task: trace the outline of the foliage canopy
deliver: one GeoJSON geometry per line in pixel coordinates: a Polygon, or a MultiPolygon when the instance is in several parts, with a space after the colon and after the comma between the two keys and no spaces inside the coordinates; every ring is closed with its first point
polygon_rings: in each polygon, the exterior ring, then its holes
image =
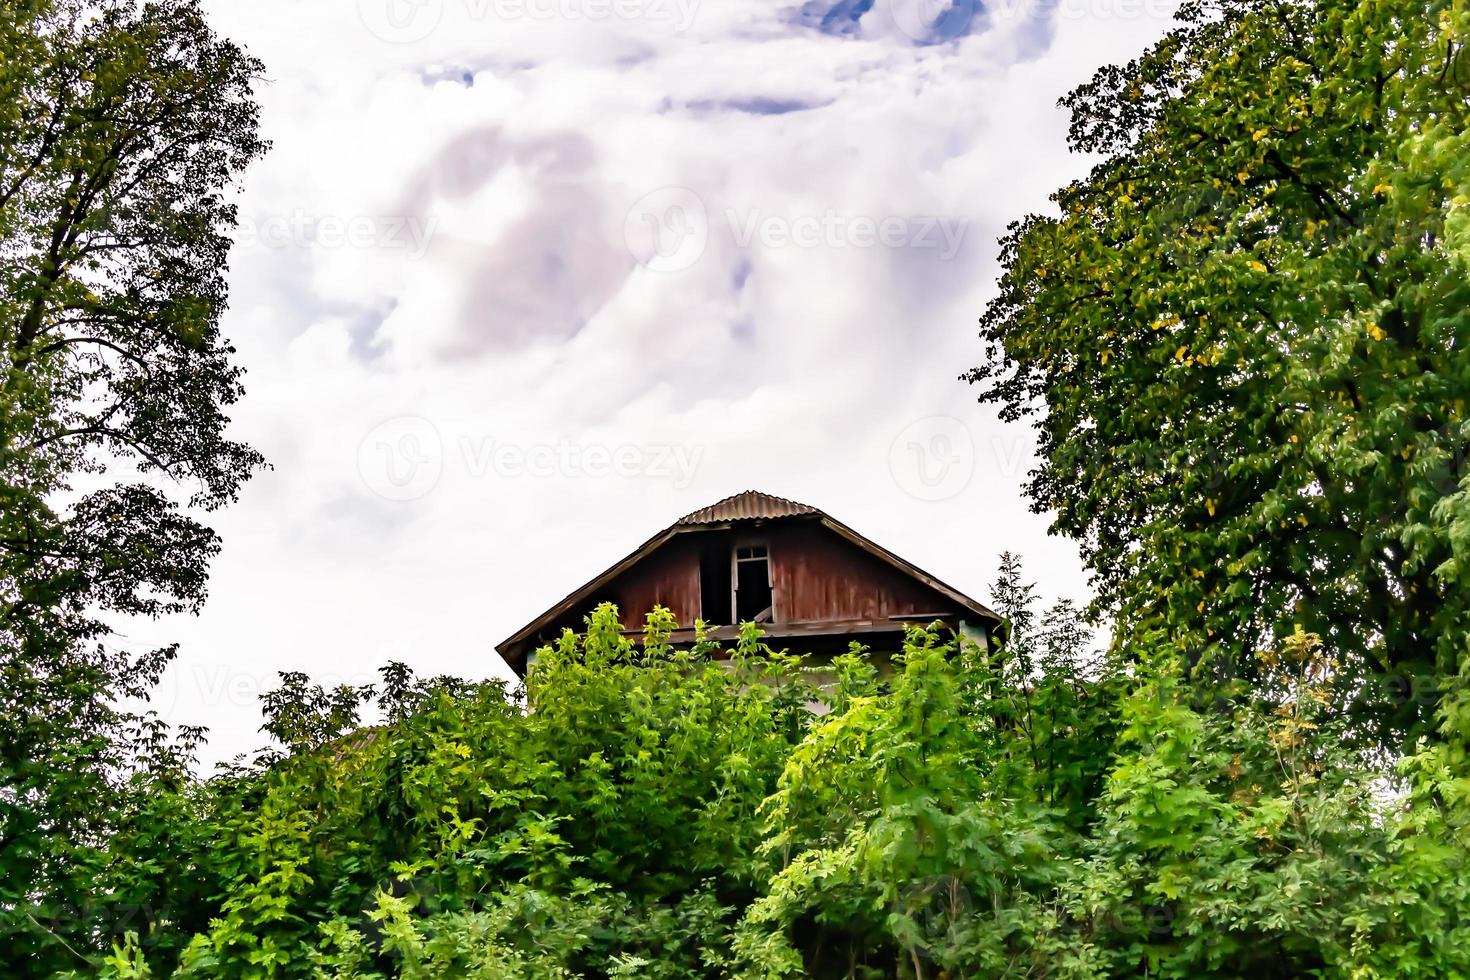
{"type": "Polygon", "coordinates": [[[1041,435],[1041,463],[1028,487],[1036,508],[1055,513],[1054,529],[1081,542],[1103,605],[1118,617],[1121,632],[1163,629],[1194,661],[1213,659],[1222,671],[1253,675],[1252,653],[1304,625],[1341,655],[1398,678],[1399,710],[1367,720],[1385,734],[1426,731],[1446,676],[1455,676],[1466,653],[1470,503],[1466,466],[1470,351],[1470,58],[1463,50],[1470,17],[1464,4],[1410,0],[1216,0],[1184,4],[1179,27],[1135,62],[1106,68],[1062,101],[1072,114],[1071,147],[1103,157],[1088,177],[1056,193],[1060,215],[1027,217],[1003,241],[1001,290],[982,320],[992,359],[969,376],[1009,419],[1032,417],[1041,435]]]}

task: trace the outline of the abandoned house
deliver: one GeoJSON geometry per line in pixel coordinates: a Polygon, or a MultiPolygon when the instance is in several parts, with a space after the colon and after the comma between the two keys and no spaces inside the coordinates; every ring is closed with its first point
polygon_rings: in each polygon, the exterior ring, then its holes
{"type": "Polygon", "coordinates": [[[771,645],[818,656],[843,652],[855,639],[876,652],[896,650],[907,626],[937,621],[983,644],[1001,621],[995,613],[814,507],[759,492],[745,491],[685,515],[499,644],[497,650],[513,670],[522,677],[535,650],[558,637],[565,628],[581,630],[584,618],[601,602],[615,603],[625,624],[637,628],[656,605],[670,609],[680,626],[671,639],[676,643],[693,643],[696,619],[704,622],[713,639],[732,641],[742,621],[759,623],[771,645]]]}

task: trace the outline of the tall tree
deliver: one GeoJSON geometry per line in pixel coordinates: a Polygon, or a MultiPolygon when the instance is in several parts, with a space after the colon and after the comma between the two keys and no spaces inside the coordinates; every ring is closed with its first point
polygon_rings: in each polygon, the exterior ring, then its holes
{"type": "Polygon", "coordinates": [[[225,301],[225,264],[236,213],[226,194],[245,167],[263,152],[252,89],[261,65],[211,32],[195,0],[0,0],[0,915],[8,917],[8,962],[37,973],[96,931],[81,898],[125,782],[135,748],[158,744],[158,727],[119,710],[117,699],[147,692],[172,652],[132,656],[106,646],[104,616],[195,611],[205,597],[207,564],[220,545],[215,534],[181,509],[179,500],[205,512],[228,502],[262,461],[257,452],[226,437],[226,410],[241,395],[240,370],[218,328],[225,301]]]}
{"type": "Polygon", "coordinates": [[[1470,376],[1470,135],[1470,57],[1464,50],[1470,17],[1463,3],[1418,0],[1191,0],[1173,32],[1133,63],[1105,68],[1062,101],[1072,115],[1071,148],[1102,157],[1089,175],[1053,196],[1060,213],[1021,220],[1003,241],[1001,290],[981,321],[988,362],[968,375],[1010,420],[1032,417],[1040,430],[1042,462],[1027,488],[1036,508],[1055,513],[1054,529],[1082,541],[1102,602],[1135,634],[1160,630],[1197,662],[1244,673],[1254,669],[1251,654],[1300,624],[1367,669],[1404,675],[1389,732],[1417,728],[1470,651],[1470,486],[1465,467],[1470,376]]]}

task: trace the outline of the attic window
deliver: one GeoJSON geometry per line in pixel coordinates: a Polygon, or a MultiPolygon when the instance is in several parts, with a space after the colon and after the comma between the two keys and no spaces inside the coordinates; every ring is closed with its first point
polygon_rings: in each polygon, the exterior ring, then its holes
{"type": "Polygon", "coordinates": [[[773,599],[773,579],[768,550],[766,544],[748,544],[736,547],[734,557],[734,618],[737,623],[746,622],[768,623],[774,620],[773,599]]]}

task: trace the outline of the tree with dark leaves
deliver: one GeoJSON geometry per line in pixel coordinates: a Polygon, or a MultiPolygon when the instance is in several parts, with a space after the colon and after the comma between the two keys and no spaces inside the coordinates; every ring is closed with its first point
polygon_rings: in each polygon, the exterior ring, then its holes
{"type": "Polygon", "coordinates": [[[205,598],[208,561],[219,551],[218,537],[194,516],[228,503],[263,461],[257,451],[227,437],[228,407],[241,396],[241,371],[218,327],[226,296],[224,271],[237,211],[227,196],[243,170],[262,153],[253,89],[262,67],[237,46],[213,34],[195,0],[3,0],[0,4],[0,661],[0,900],[9,965],[21,973],[47,973],[106,939],[79,895],[93,894],[102,856],[96,846],[123,815],[130,785],[182,764],[155,721],[119,709],[118,700],[145,695],[172,655],[172,648],[134,656],[106,644],[109,617],[196,611],[205,598]]]}

